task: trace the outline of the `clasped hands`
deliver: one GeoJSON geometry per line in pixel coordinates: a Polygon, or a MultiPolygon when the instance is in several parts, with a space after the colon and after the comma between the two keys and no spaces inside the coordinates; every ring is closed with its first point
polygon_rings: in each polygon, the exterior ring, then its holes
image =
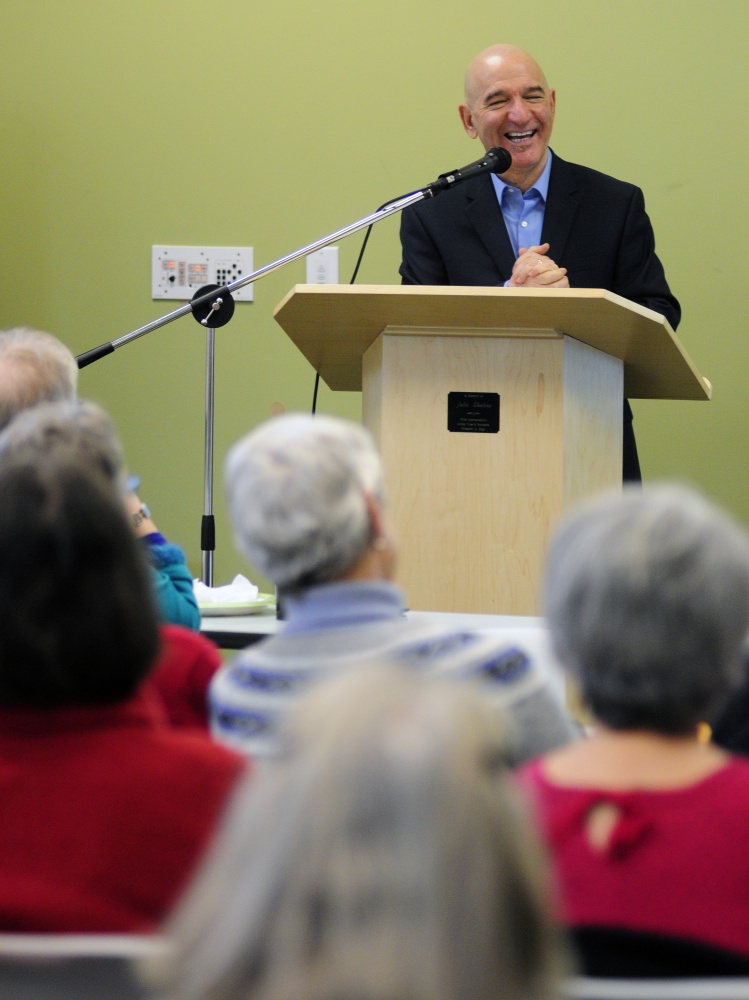
{"type": "Polygon", "coordinates": [[[550,247],[548,243],[527,248],[521,247],[518,257],[515,262],[508,287],[545,287],[568,288],[569,284],[566,268],[558,267],[556,263],[546,255],[550,247]]]}

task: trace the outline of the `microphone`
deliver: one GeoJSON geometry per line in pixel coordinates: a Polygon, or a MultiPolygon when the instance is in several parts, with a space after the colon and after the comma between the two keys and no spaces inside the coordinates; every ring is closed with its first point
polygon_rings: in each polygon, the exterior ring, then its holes
{"type": "Polygon", "coordinates": [[[433,197],[450,187],[465,180],[487,171],[498,174],[506,172],[512,164],[512,157],[507,149],[500,147],[494,147],[485,153],[483,157],[458,170],[454,170],[440,175],[436,181],[429,184],[423,189],[424,197],[433,197]]]}

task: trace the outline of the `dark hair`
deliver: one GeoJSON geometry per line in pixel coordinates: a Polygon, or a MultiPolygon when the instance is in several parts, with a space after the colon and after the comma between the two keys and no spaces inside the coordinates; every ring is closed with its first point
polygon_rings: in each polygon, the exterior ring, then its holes
{"type": "Polygon", "coordinates": [[[130,697],[148,671],[158,649],[157,613],[149,570],[115,488],[98,473],[62,456],[46,455],[43,460],[19,457],[0,464],[0,602],[5,611],[0,637],[0,703],[35,706],[114,703],[130,697]]]}

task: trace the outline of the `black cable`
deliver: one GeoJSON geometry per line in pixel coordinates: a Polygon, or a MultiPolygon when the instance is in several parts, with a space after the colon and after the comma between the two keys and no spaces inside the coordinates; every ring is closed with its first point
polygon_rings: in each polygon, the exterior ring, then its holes
{"type": "MultiPolygon", "coordinates": [[[[374,223],[371,223],[367,228],[356,264],[351,278],[349,283],[354,284],[361,264],[367,243],[373,227],[374,223]]],[[[320,376],[318,372],[316,374],[313,397],[312,410],[311,412],[314,417],[316,411],[316,406],[320,376]]],[[[398,198],[391,199],[375,210],[378,212],[407,195],[403,195],[398,198]]]]}

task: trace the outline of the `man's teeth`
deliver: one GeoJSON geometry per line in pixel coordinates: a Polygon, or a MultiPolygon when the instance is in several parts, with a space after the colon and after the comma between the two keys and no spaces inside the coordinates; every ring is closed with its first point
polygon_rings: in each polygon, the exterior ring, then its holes
{"type": "Polygon", "coordinates": [[[506,133],[508,139],[512,141],[522,141],[531,138],[535,134],[535,130],[529,130],[524,132],[516,132],[506,133]]]}

